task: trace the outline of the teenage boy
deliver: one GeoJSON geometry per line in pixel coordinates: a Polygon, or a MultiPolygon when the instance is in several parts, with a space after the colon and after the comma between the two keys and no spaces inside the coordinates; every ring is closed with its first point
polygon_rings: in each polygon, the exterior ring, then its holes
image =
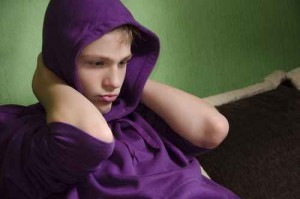
{"type": "Polygon", "coordinates": [[[232,192],[201,175],[198,162],[192,155],[215,147],[226,137],[228,130],[227,120],[213,107],[194,96],[174,88],[148,79],[158,57],[159,51],[159,41],[156,35],[136,22],[128,10],[117,0],[51,0],[46,12],[44,24],[42,55],[38,59],[38,64],[33,80],[33,90],[40,103],[26,107],[10,105],[0,107],[0,143],[1,148],[0,161],[1,165],[0,192],[7,198],[168,198],[238,198],[232,192]]]}

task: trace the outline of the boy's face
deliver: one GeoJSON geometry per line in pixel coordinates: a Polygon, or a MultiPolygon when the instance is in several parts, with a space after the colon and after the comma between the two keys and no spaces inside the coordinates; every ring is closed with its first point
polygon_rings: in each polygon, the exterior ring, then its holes
{"type": "Polygon", "coordinates": [[[85,47],[78,59],[78,75],[83,94],[87,99],[93,103],[102,114],[104,114],[110,111],[112,106],[112,102],[115,101],[120,92],[126,73],[127,63],[131,57],[131,43],[124,40],[122,33],[117,31],[113,31],[106,34],[97,40],[85,47]]]}

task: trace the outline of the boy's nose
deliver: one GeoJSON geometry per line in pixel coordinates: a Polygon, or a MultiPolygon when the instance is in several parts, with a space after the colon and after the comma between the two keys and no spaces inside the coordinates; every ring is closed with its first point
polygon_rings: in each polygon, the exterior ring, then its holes
{"type": "Polygon", "coordinates": [[[123,80],[121,72],[117,69],[119,68],[114,68],[110,70],[109,70],[107,75],[103,82],[103,86],[109,89],[116,89],[121,87],[122,85],[122,78],[123,80]]]}

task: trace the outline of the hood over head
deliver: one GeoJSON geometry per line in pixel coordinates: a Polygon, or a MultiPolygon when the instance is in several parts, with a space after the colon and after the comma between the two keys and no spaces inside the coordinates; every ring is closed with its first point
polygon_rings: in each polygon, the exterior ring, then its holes
{"type": "Polygon", "coordinates": [[[114,103],[110,112],[104,115],[107,121],[121,118],[131,113],[138,105],[145,83],[149,76],[157,60],[159,53],[159,40],[156,35],[135,21],[133,17],[126,7],[118,0],[50,0],[45,16],[43,31],[43,40],[42,53],[45,65],[68,84],[80,92],[81,92],[77,72],[77,60],[81,52],[85,47],[105,34],[120,26],[125,24],[132,25],[138,28],[141,34],[141,38],[134,38],[134,44],[132,47],[132,52],[133,56],[131,60],[128,64],[126,75],[119,97],[114,103]]]}

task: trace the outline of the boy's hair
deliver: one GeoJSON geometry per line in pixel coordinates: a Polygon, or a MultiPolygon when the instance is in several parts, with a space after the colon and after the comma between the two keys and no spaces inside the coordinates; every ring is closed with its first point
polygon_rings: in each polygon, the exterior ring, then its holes
{"type": "Polygon", "coordinates": [[[135,38],[141,38],[141,34],[139,30],[139,29],[132,25],[125,24],[125,25],[120,26],[114,29],[113,31],[116,31],[121,33],[121,36],[122,42],[127,42],[125,43],[133,44],[135,38]]]}

